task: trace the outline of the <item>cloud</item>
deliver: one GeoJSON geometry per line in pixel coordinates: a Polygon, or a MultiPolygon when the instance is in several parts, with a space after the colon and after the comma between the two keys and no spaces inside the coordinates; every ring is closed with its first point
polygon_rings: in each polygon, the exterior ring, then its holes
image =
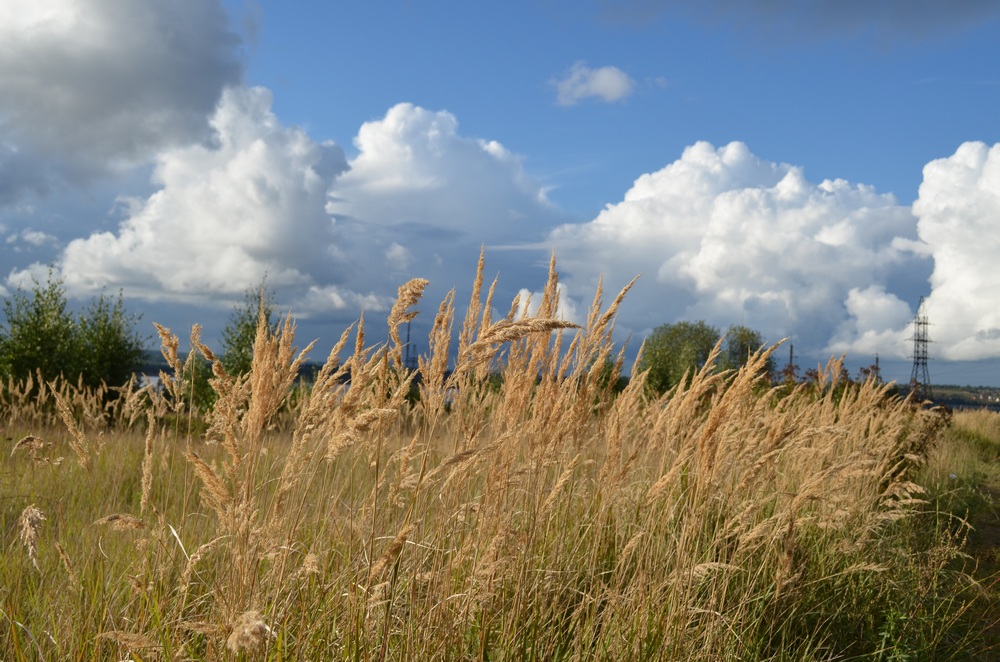
{"type": "MultiPolygon", "coordinates": [[[[559,298],[556,306],[555,317],[561,320],[582,326],[586,324],[586,316],[578,307],[575,301],[567,295],[566,286],[558,282],[556,286],[559,298]]],[[[520,288],[517,297],[517,307],[515,315],[519,317],[526,315],[536,315],[541,307],[545,292],[537,291],[532,291],[526,288],[520,288]]]]}
{"type": "Polygon", "coordinates": [[[403,271],[413,263],[413,256],[409,249],[402,245],[396,242],[392,242],[385,254],[387,264],[396,271],[403,271]]]}
{"type": "MultiPolygon", "coordinates": [[[[17,233],[10,234],[6,239],[6,244],[14,244],[23,243],[31,246],[38,247],[50,244],[54,244],[57,240],[56,236],[40,231],[26,228],[17,233]]],[[[2,226],[0,226],[0,232],[2,232],[2,226]]]]}
{"type": "MultiPolygon", "coordinates": [[[[416,276],[432,279],[431,306],[451,287],[469,288],[481,245],[516,239],[535,244],[566,218],[545,199],[544,187],[526,174],[520,158],[495,141],[461,136],[455,116],[406,104],[395,106],[381,119],[363,124],[354,141],[358,152],[349,162],[337,144],[316,141],[300,128],[286,126],[271,112],[271,95],[265,88],[227,88],[210,122],[216,141],[164,149],[156,159],[151,179],[155,189],[150,195],[121,198],[115,207],[120,217],[116,228],[71,240],[57,261],[70,294],[87,297],[103,289],[123,288],[127,297],[174,305],[196,305],[208,310],[224,310],[267,275],[267,285],[275,289],[281,306],[292,310],[300,320],[352,320],[362,311],[388,310],[400,284],[416,276]]],[[[498,301],[523,286],[543,283],[547,256],[535,251],[504,250],[491,254],[490,269],[506,273],[498,301]]],[[[8,276],[8,284],[17,284],[43,267],[36,264],[8,276]]]]}
{"type": "Polygon", "coordinates": [[[354,142],[359,154],[350,161],[350,170],[338,179],[331,195],[328,211],[343,219],[363,219],[366,224],[404,229],[423,226],[436,228],[441,236],[464,236],[480,243],[502,238],[506,241],[522,232],[537,239],[536,226],[560,215],[545,196],[543,187],[525,172],[521,159],[496,141],[461,136],[455,116],[445,111],[432,111],[404,102],[391,108],[382,119],[366,122],[359,130],[354,142]]]}
{"type": "Polygon", "coordinates": [[[239,57],[240,38],[228,27],[226,12],[218,0],[153,0],[121,3],[114,0],[9,0],[0,5],[0,183],[0,204],[10,203],[26,192],[44,194],[54,182],[99,176],[110,168],[143,162],[163,148],[212,139],[208,121],[224,87],[240,81],[242,69],[239,57]]]}
{"type": "Polygon", "coordinates": [[[914,316],[914,308],[894,294],[886,291],[884,285],[872,285],[863,288],[855,287],[848,292],[844,304],[847,317],[838,327],[829,345],[829,351],[834,354],[861,354],[870,356],[879,353],[899,357],[908,356],[905,352],[910,334],[909,326],[914,316]]]}
{"type": "Polygon", "coordinates": [[[470,285],[480,247],[485,244],[491,255],[491,267],[516,276],[503,279],[510,298],[524,284],[535,286],[544,281],[547,252],[490,249],[499,245],[532,245],[544,239],[551,229],[568,218],[546,199],[544,186],[527,173],[520,158],[497,141],[461,135],[455,115],[403,103],[390,108],[383,118],[364,123],[353,142],[358,152],[350,161],[350,169],[333,182],[327,209],[335,218],[338,232],[337,250],[351,261],[350,272],[360,281],[381,284],[379,291],[394,291],[401,278],[422,277],[432,281],[429,299],[444,293],[434,288],[470,285]]]}
{"type": "MultiPolygon", "coordinates": [[[[929,259],[920,252],[914,216],[892,196],[842,180],[808,181],[800,168],[759,159],[744,144],[736,142],[717,148],[703,141],[686,149],[680,159],[658,171],[639,177],[620,203],[609,205],[593,221],[580,225],[564,225],[551,234],[571,294],[586,297],[603,271],[608,290],[622,286],[638,273],[644,274],[622,308],[621,326],[639,333],[672,321],[703,319],[721,328],[740,323],[759,329],[772,341],[789,336],[812,350],[846,343],[853,346],[867,322],[892,325],[900,320],[911,290],[920,288],[929,273],[929,259]]],[[[885,353],[902,353],[905,348],[891,347],[885,353]]]]}
{"type": "Polygon", "coordinates": [[[1000,252],[1000,239],[996,232],[997,220],[1000,216],[1000,144],[989,146],[980,142],[964,143],[951,157],[933,161],[925,166],[918,198],[914,205],[920,239],[928,245],[934,257],[934,269],[930,279],[932,290],[925,303],[931,325],[929,330],[937,356],[951,359],[974,359],[1000,355],[1000,268],[996,259],[1000,252]]]}
{"type": "Polygon", "coordinates": [[[700,19],[712,21],[728,20],[737,25],[754,27],[765,32],[802,32],[826,34],[848,34],[872,31],[887,34],[921,36],[953,32],[1000,16],[1000,5],[990,0],[970,0],[958,3],[948,3],[937,0],[813,0],[806,2],[798,0],[656,0],[598,0],[606,16],[617,19],[645,21],[665,13],[680,12],[691,14],[700,19]]]}
{"type": "Polygon", "coordinates": [[[562,106],[571,106],[591,97],[609,103],[620,101],[628,97],[633,91],[636,84],[626,73],[614,66],[606,66],[591,70],[583,61],[578,61],[571,68],[565,77],[552,82],[557,91],[557,103],[562,106]]]}
{"type": "Polygon", "coordinates": [[[132,295],[187,301],[197,301],[239,293],[268,276],[268,283],[278,288],[311,284],[310,271],[332,258],[324,248],[332,241],[332,225],[323,209],[330,180],[347,166],[341,149],[333,144],[318,144],[300,129],[284,127],[270,111],[271,96],[265,89],[232,88],[226,91],[210,124],[219,137],[215,146],[193,145],[168,149],[158,156],[153,180],[161,187],[146,199],[125,200],[125,216],[116,233],[104,232],[70,242],[62,256],[63,275],[70,290],[86,291],[104,287],[125,287],[132,295]]]}

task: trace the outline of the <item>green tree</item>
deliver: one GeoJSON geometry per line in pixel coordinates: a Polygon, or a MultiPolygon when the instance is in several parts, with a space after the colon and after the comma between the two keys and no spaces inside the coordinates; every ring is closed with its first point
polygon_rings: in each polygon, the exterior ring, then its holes
{"type": "Polygon", "coordinates": [[[228,374],[235,377],[250,372],[253,360],[253,347],[260,316],[263,315],[269,328],[276,328],[275,316],[274,293],[266,289],[266,285],[263,280],[259,286],[246,290],[242,304],[236,305],[222,334],[222,353],[220,359],[228,374]]]}
{"type": "MultiPolygon", "coordinates": [[[[726,331],[724,344],[720,359],[720,368],[736,370],[746,365],[750,356],[762,349],[765,345],[762,334],[758,331],[742,325],[731,325],[726,331]]],[[[774,370],[773,360],[769,357],[762,372],[764,372],[769,380],[774,370]]]]}
{"type": "Polygon", "coordinates": [[[184,362],[182,397],[188,405],[196,411],[204,413],[212,409],[217,398],[217,394],[209,383],[213,375],[211,363],[202,357],[196,349],[191,349],[184,362]]]}
{"type": "Polygon", "coordinates": [[[103,294],[96,299],[79,315],[77,343],[80,348],[79,365],[85,384],[96,387],[102,383],[112,386],[123,385],[138,371],[142,364],[146,339],[142,338],[135,328],[139,318],[126,312],[121,291],[114,301],[103,294]]]}
{"type": "Polygon", "coordinates": [[[138,318],[126,313],[121,293],[114,301],[103,295],[92,301],[88,307],[76,317],[69,311],[63,282],[50,269],[44,285],[33,279],[33,286],[30,292],[20,288],[4,301],[5,325],[0,328],[0,373],[20,379],[39,373],[44,380],[52,380],[61,376],[75,382],[81,375],[85,384],[95,386],[104,383],[110,386],[122,386],[141,365],[144,341],[134,329],[138,318]]]}
{"type": "Polygon", "coordinates": [[[75,332],[76,326],[73,316],[67,309],[67,301],[61,279],[55,278],[51,268],[44,286],[33,278],[33,289],[28,293],[21,287],[4,301],[5,325],[0,328],[0,371],[17,379],[24,379],[38,371],[44,380],[52,380],[61,375],[75,379],[80,373],[75,332]]]}
{"type": "Polygon", "coordinates": [[[679,384],[686,374],[698,369],[705,364],[719,339],[719,331],[703,321],[691,322],[683,321],[677,323],[663,325],[655,329],[645,342],[640,369],[648,371],[647,384],[655,393],[660,394],[679,384]]]}

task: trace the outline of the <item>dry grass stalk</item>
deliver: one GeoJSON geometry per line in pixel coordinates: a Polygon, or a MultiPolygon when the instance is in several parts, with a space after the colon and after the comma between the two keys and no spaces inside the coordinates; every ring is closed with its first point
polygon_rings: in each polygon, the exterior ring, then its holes
{"type": "Polygon", "coordinates": [[[99,639],[107,639],[114,642],[127,650],[143,650],[158,649],[163,647],[159,643],[143,634],[136,634],[133,632],[125,632],[121,630],[108,630],[110,631],[100,633],[97,637],[99,639]]]}
{"type": "Polygon", "coordinates": [[[130,514],[124,513],[116,513],[96,520],[93,524],[103,526],[109,526],[114,530],[137,530],[145,528],[144,522],[140,519],[130,514]]]}
{"type": "Polygon", "coordinates": [[[76,573],[72,562],[68,554],[62,545],[57,541],[55,543],[55,547],[58,553],[69,578],[71,588],[78,591],[81,587],[79,579],[76,573]]]}
{"type": "Polygon", "coordinates": [[[30,560],[36,569],[40,572],[37,557],[37,548],[40,528],[42,523],[46,518],[42,511],[32,504],[23,510],[19,518],[20,533],[19,537],[27,552],[30,560]]]}
{"type": "Polygon", "coordinates": [[[80,465],[84,470],[89,471],[91,464],[91,455],[88,441],[77,425],[71,408],[63,395],[56,390],[54,385],[50,384],[60,418],[70,433],[69,443],[75,454],[80,465]]]}
{"type": "Polygon", "coordinates": [[[204,486],[202,496],[219,517],[221,521],[227,521],[231,516],[231,509],[233,498],[225,481],[213,468],[206,463],[192,450],[185,450],[185,457],[193,466],[197,475],[201,480],[204,486]]]}
{"type": "Polygon", "coordinates": [[[49,458],[44,453],[52,448],[52,444],[38,437],[32,435],[28,435],[23,438],[14,445],[11,452],[11,458],[19,451],[26,451],[31,461],[36,464],[47,464],[55,466],[59,465],[63,461],[62,457],[49,458]]]}
{"type": "Polygon", "coordinates": [[[469,304],[459,337],[459,345],[460,351],[470,346],[473,341],[474,335],[482,317],[489,314],[488,310],[484,311],[481,299],[485,265],[485,246],[481,246],[479,257],[470,296],[469,304]]]}
{"type": "Polygon", "coordinates": [[[179,625],[180,629],[190,632],[212,636],[217,636],[223,633],[223,628],[215,624],[202,621],[193,621],[187,620],[181,622],[179,625]]]}
{"type": "Polygon", "coordinates": [[[13,447],[10,455],[12,456],[19,451],[27,451],[34,459],[38,453],[46,449],[49,444],[39,437],[31,435],[27,435],[17,442],[13,447]]]}
{"type": "Polygon", "coordinates": [[[188,559],[181,577],[182,592],[186,594],[194,572],[198,563],[202,560],[207,553],[217,546],[217,544],[225,539],[225,536],[219,536],[201,545],[192,553],[188,559]]]}
{"type": "Polygon", "coordinates": [[[549,512],[554,505],[564,487],[570,480],[580,461],[580,454],[578,453],[573,458],[552,487],[548,496],[540,509],[540,513],[543,515],[549,512]]]}
{"type": "Polygon", "coordinates": [[[100,633],[97,638],[111,640],[129,650],[139,650],[158,649],[163,646],[148,636],[144,635],[117,630],[113,630],[100,633]]]}
{"type": "Polygon", "coordinates": [[[178,354],[179,346],[179,338],[171,333],[169,328],[164,327],[154,322],[154,326],[159,336],[161,344],[161,352],[170,367],[177,376],[183,373],[183,367],[178,354]]]}
{"type": "Polygon", "coordinates": [[[515,342],[533,334],[544,334],[558,329],[579,328],[576,324],[562,320],[539,318],[526,318],[519,320],[500,320],[489,327],[486,332],[467,348],[465,353],[459,355],[456,372],[470,370],[479,366],[487,365],[494,355],[499,345],[515,342]]]}
{"type": "Polygon", "coordinates": [[[249,377],[250,399],[242,423],[243,444],[241,449],[251,462],[248,472],[256,467],[256,455],[262,435],[272,417],[276,414],[286,399],[288,392],[298,375],[300,366],[316,343],[311,343],[295,357],[296,349],[293,345],[295,325],[289,313],[275,335],[270,334],[265,318],[262,314],[259,320],[253,350],[253,361],[249,377]]]}
{"type": "Polygon", "coordinates": [[[426,279],[416,278],[410,280],[399,288],[396,300],[389,314],[387,322],[388,325],[392,359],[398,371],[403,371],[403,345],[399,330],[402,325],[406,324],[414,319],[418,313],[409,309],[419,301],[426,287],[430,283],[426,279]]]}
{"type": "Polygon", "coordinates": [[[432,422],[437,420],[443,412],[446,404],[448,385],[446,381],[450,354],[454,314],[454,303],[455,293],[452,289],[441,302],[428,339],[430,355],[428,359],[423,356],[418,357],[418,364],[422,379],[420,386],[421,406],[425,419],[432,422]]]}
{"type": "MultiPolygon", "coordinates": [[[[170,329],[162,326],[154,322],[161,344],[161,353],[173,372],[172,376],[163,371],[159,373],[160,383],[170,398],[162,403],[175,412],[180,412],[184,405],[184,396],[183,391],[185,370],[188,365],[181,361],[179,355],[179,337],[171,333],[170,329]]],[[[190,352],[188,356],[188,362],[194,353],[190,352]]]]}
{"type": "Polygon", "coordinates": [[[383,554],[372,567],[369,573],[369,582],[380,577],[387,567],[395,562],[403,548],[409,536],[415,528],[413,524],[406,524],[396,535],[383,554]]]}
{"type": "Polygon", "coordinates": [[[341,335],[318,374],[297,417],[291,445],[278,483],[278,488],[275,504],[275,514],[283,516],[289,494],[303,478],[307,478],[306,469],[308,462],[315,455],[309,445],[315,440],[327,434],[331,419],[330,413],[337,408],[337,402],[345,391],[345,386],[341,380],[349,368],[349,364],[342,364],[339,357],[348,342],[353,325],[350,325],[341,335]]]}
{"type": "Polygon", "coordinates": [[[146,436],[142,468],[141,494],[140,505],[140,515],[144,515],[147,507],[151,491],[152,483],[153,456],[152,451],[153,440],[156,428],[156,420],[154,411],[151,408],[148,412],[148,427],[146,436]]]}
{"type": "Polygon", "coordinates": [[[296,571],[293,576],[293,578],[298,579],[320,574],[321,572],[319,557],[316,553],[309,552],[304,556],[302,565],[296,571]]]}

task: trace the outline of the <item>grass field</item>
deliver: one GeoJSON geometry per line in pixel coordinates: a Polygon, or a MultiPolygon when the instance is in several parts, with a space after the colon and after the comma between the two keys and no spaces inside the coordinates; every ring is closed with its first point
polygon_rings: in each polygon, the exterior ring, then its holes
{"type": "MultiPolygon", "coordinates": [[[[252,374],[234,380],[215,365],[216,405],[206,413],[185,408],[185,381],[165,376],[166,392],[85,393],[69,385],[5,384],[3,390],[2,516],[4,543],[0,565],[0,658],[19,659],[679,660],[978,660],[997,642],[995,520],[991,485],[1000,487],[994,463],[1000,453],[1000,417],[984,412],[950,416],[895,398],[879,383],[840,385],[835,361],[817,386],[773,389],[761,380],[762,353],[739,372],[720,374],[707,367],[676,391],[652,398],[637,375],[620,395],[612,389],[622,361],[610,341],[621,293],[605,308],[598,292],[584,329],[557,321],[554,270],[536,315],[492,318],[492,293],[478,278],[465,318],[457,321],[453,296],[440,304],[417,386],[403,366],[399,328],[411,318],[426,283],[408,282],[389,316],[390,342],[366,345],[363,320],[346,332],[312,385],[298,386],[293,323],[257,333],[252,374]]],[[[178,339],[163,328],[164,351],[179,376],[178,339]]]]}

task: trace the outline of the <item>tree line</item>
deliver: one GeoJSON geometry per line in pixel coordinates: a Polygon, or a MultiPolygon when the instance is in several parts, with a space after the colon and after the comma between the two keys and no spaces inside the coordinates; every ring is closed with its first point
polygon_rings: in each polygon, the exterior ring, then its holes
{"type": "MultiPolygon", "coordinates": [[[[0,378],[22,381],[32,377],[48,382],[61,378],[90,387],[121,387],[140,371],[151,336],[145,336],[137,329],[141,317],[126,311],[121,291],[115,298],[103,293],[92,299],[76,314],[70,310],[64,283],[50,269],[45,284],[33,278],[29,290],[21,286],[3,302],[4,322],[0,327],[0,378]]],[[[236,305],[223,332],[220,359],[230,375],[241,375],[250,371],[252,352],[259,314],[263,310],[270,327],[274,325],[273,295],[267,292],[263,281],[260,286],[246,291],[242,304],[236,305]]],[[[207,393],[208,368],[201,362],[193,362],[191,378],[206,385],[198,391],[207,393]]]]}
{"type": "MultiPolygon", "coordinates": [[[[4,301],[5,322],[0,328],[0,377],[24,380],[31,376],[51,381],[60,377],[89,386],[121,387],[140,370],[151,336],[144,337],[136,328],[141,318],[126,311],[121,292],[115,298],[101,293],[75,315],[70,311],[63,282],[50,269],[45,284],[33,279],[30,290],[20,287],[4,301]]],[[[706,363],[716,345],[724,338],[717,364],[719,370],[737,369],[746,364],[749,357],[765,345],[762,333],[742,325],[732,325],[722,334],[719,329],[702,321],[682,321],[657,327],[646,340],[639,369],[647,372],[647,385],[654,394],[661,394],[676,386],[706,363]]],[[[220,360],[229,375],[238,376],[249,372],[252,362],[252,351],[259,315],[263,313],[269,327],[274,328],[274,296],[263,280],[260,285],[245,291],[243,301],[235,306],[221,337],[220,360]]],[[[201,408],[211,406],[214,393],[207,385],[211,370],[204,361],[190,362],[191,374],[183,377],[192,381],[193,403],[201,408]]],[[[779,377],[787,381],[796,381],[795,366],[788,366],[779,377]]],[[[768,378],[774,376],[773,362],[769,358],[763,370],[768,378]]]]}

